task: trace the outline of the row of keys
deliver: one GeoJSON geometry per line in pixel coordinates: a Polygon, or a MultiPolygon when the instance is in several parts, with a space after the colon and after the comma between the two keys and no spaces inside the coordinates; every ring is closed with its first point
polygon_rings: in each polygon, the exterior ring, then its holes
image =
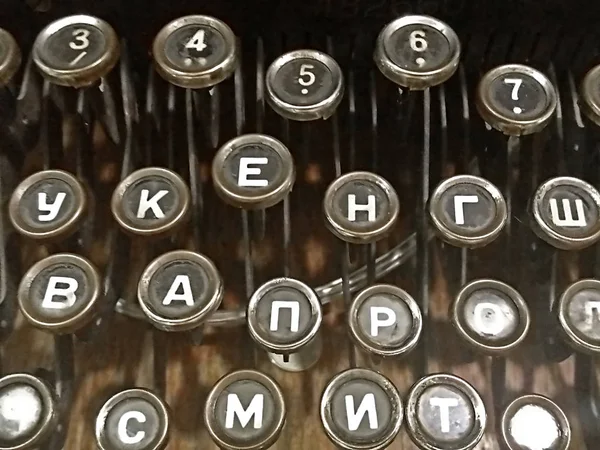
{"type": "MultiPolygon", "coordinates": [[[[486,408],[480,395],[470,384],[458,377],[447,374],[428,375],[415,383],[408,394],[405,405],[393,383],[383,375],[368,369],[350,369],[334,376],[327,384],[321,398],[320,415],[325,433],[338,448],[350,450],[363,449],[384,449],[393,442],[405,421],[411,438],[419,448],[427,450],[461,449],[469,450],[475,447],[483,437],[487,422],[486,408]]],[[[222,449],[267,449],[277,441],[285,425],[286,403],[282,390],[273,378],[254,370],[240,370],[226,375],[215,384],[208,394],[204,407],[204,422],[214,442],[222,449]]],[[[97,415],[95,430],[97,445],[102,450],[153,450],[164,449],[168,443],[172,425],[171,414],[167,403],[149,390],[136,388],[119,392],[107,400],[97,415]]],[[[11,374],[0,379],[0,442],[3,448],[30,449],[44,443],[57,425],[57,397],[45,380],[28,374],[11,374]]],[[[550,399],[537,395],[526,395],[513,400],[500,417],[501,438],[509,450],[541,449],[552,450],[567,450],[571,436],[570,425],[563,411],[550,399]]]]}

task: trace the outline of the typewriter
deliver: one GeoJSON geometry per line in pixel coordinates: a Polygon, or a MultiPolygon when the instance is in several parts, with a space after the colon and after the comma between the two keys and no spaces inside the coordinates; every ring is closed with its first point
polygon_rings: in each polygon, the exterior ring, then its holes
{"type": "Polygon", "coordinates": [[[0,450],[318,449],[527,450],[600,449],[600,104],[599,3],[585,0],[219,0],[206,2],[134,0],[2,0],[0,11],[0,303],[0,450]]]}

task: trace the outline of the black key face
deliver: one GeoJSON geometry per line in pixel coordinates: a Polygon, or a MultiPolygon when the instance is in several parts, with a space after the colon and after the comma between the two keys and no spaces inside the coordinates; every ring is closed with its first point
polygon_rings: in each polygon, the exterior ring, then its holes
{"type": "Polygon", "coordinates": [[[567,342],[573,346],[576,350],[594,354],[600,351],[600,281],[592,279],[588,279],[578,281],[569,286],[561,297],[558,306],[558,315],[559,321],[567,338],[567,342]]]}
{"type": "Polygon", "coordinates": [[[429,26],[418,24],[412,24],[401,28],[392,35],[386,49],[392,61],[399,66],[407,70],[417,72],[421,71],[425,72],[438,69],[447,64],[452,57],[452,54],[448,40],[441,32],[429,26]]]}
{"type": "Polygon", "coordinates": [[[349,314],[349,326],[353,337],[364,350],[382,356],[399,356],[412,350],[417,343],[422,329],[422,317],[418,306],[412,297],[402,290],[392,285],[375,285],[364,290],[356,297],[351,306],[349,314]]]}
{"type": "Polygon", "coordinates": [[[503,441],[509,450],[527,450],[531,449],[558,450],[568,450],[571,437],[570,425],[564,413],[556,404],[546,397],[535,395],[526,395],[515,400],[508,406],[501,418],[501,428],[503,441]]]}
{"type": "Polygon", "coordinates": [[[329,228],[337,237],[350,242],[363,243],[376,241],[386,235],[395,224],[399,213],[399,201],[396,193],[388,182],[377,175],[366,172],[353,172],[337,178],[329,187],[325,195],[324,204],[324,210],[329,228]]]}
{"type": "Polygon", "coordinates": [[[100,293],[100,277],[98,272],[85,258],[71,254],[55,254],[44,259],[32,266],[23,278],[19,287],[18,298],[21,311],[32,324],[38,327],[59,333],[67,333],[75,331],[87,325],[94,316],[100,293]]]}
{"type": "Polygon", "coordinates": [[[107,41],[102,30],[97,27],[83,23],[74,23],[62,28],[48,38],[40,51],[40,54],[46,64],[58,70],[70,70],[83,68],[93,64],[100,59],[108,51],[107,46],[107,41]]]}
{"type": "Polygon", "coordinates": [[[155,326],[166,331],[182,331],[198,327],[208,315],[217,309],[221,302],[223,294],[223,283],[220,275],[213,263],[206,257],[197,253],[180,250],[162,255],[151,263],[143,273],[138,286],[138,298],[142,309],[155,326]]]}
{"type": "Polygon", "coordinates": [[[559,248],[566,249],[580,249],[595,243],[600,237],[600,193],[591,185],[575,178],[565,177],[559,177],[547,181],[539,187],[533,199],[532,209],[534,220],[534,229],[540,238],[559,248]]]}
{"type": "Polygon", "coordinates": [[[322,319],[321,303],[312,289],[303,283],[290,278],[280,278],[269,281],[258,288],[250,300],[248,308],[248,323],[250,334],[258,343],[269,351],[276,353],[290,353],[298,350],[313,339],[318,332],[322,319]]]}
{"type": "Polygon", "coordinates": [[[165,403],[152,393],[142,389],[132,389],[117,394],[104,405],[97,418],[96,425],[96,432],[97,442],[102,450],[154,450],[163,448],[167,441],[169,426],[169,414],[165,403]]]}
{"type": "Polygon", "coordinates": [[[21,63],[21,53],[17,43],[12,35],[0,28],[0,86],[4,85],[10,82],[21,63]]]}
{"type": "Polygon", "coordinates": [[[83,217],[87,204],[87,196],[84,188],[76,178],[67,172],[52,170],[37,173],[24,180],[13,193],[9,208],[11,220],[18,232],[35,239],[56,239],[67,236],[73,232],[83,217]]]}
{"type": "Polygon", "coordinates": [[[506,203],[500,191],[493,185],[482,178],[466,175],[461,175],[446,180],[437,187],[431,198],[429,208],[430,216],[441,238],[455,245],[470,247],[482,246],[491,243],[499,234],[507,221],[507,210],[506,203]]]}
{"type": "Polygon", "coordinates": [[[496,108],[504,115],[515,120],[534,120],[540,116],[548,107],[548,99],[542,85],[529,75],[516,72],[517,73],[507,73],[497,77],[490,83],[491,98],[496,108]]]}
{"type": "Polygon", "coordinates": [[[222,63],[228,53],[227,44],[222,34],[217,30],[209,26],[188,25],[176,30],[167,38],[165,46],[165,52],[169,61],[181,71],[188,71],[192,72],[210,70],[222,63]]]}
{"type": "Polygon", "coordinates": [[[369,443],[369,448],[385,448],[395,437],[400,427],[402,420],[402,405],[398,392],[388,379],[375,372],[364,369],[352,369],[337,375],[329,383],[323,395],[321,403],[321,418],[327,434],[332,441],[339,447],[347,449],[360,448],[369,443]]]}
{"type": "Polygon", "coordinates": [[[205,422],[211,435],[220,448],[239,448],[252,449],[267,448],[276,441],[282,429],[286,413],[284,401],[280,388],[274,381],[265,375],[255,371],[246,370],[231,373],[220,380],[210,392],[205,406],[205,422]]]}

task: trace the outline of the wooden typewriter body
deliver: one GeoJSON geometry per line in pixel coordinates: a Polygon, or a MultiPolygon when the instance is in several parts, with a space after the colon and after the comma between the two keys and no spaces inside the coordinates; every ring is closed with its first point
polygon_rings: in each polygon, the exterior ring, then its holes
{"type": "MultiPolygon", "coordinates": [[[[14,71],[0,65],[0,198],[2,202],[0,273],[0,449],[289,449],[422,449],[595,450],[600,447],[600,180],[600,76],[593,72],[600,59],[600,4],[594,1],[346,0],[156,1],[2,0],[0,27],[12,35],[21,55],[14,71]],[[426,79],[390,58],[382,71],[381,32],[388,23],[406,16],[432,18],[450,29],[461,46],[454,68],[426,79]],[[231,29],[218,28],[233,62],[213,74],[194,79],[165,52],[163,65],[157,59],[157,36],[169,22],[191,15],[211,16],[231,29]],[[283,343],[289,336],[265,337],[286,320],[294,332],[295,311],[284,294],[275,297],[267,314],[259,305],[271,282],[275,293],[294,291],[308,307],[313,329],[305,342],[283,343]],[[232,372],[240,381],[257,380],[274,398],[264,422],[276,422],[270,436],[260,438],[261,424],[247,395],[237,408],[226,402],[232,372]],[[104,33],[101,43],[114,52],[85,72],[73,69],[93,53],[94,34],[69,27],[64,52],[51,24],[76,14],[101,20],[85,23],[104,33]],[[265,146],[279,157],[279,190],[260,197],[252,191],[265,146]],[[370,217],[370,195],[387,198],[384,224],[371,232],[333,214],[370,217]],[[316,108],[292,107],[281,92],[287,85],[303,95],[316,85],[333,93],[316,108]],[[371,336],[357,324],[365,318],[358,300],[377,302],[387,295],[413,325],[394,323],[389,298],[369,313],[371,336]],[[496,213],[485,222],[486,232],[460,229],[481,199],[496,213]],[[289,52],[304,49],[292,73],[280,66],[281,86],[270,86],[272,64],[289,52]],[[158,221],[164,214],[159,202],[177,191],[172,220],[148,226],[139,220],[147,213],[158,221]],[[387,405],[369,409],[369,386],[334,396],[365,380],[377,383],[387,405]],[[158,409],[150,415],[139,405],[115,418],[123,392],[158,409]],[[502,73],[502,88],[489,95],[483,81],[496,68],[520,65],[502,73]],[[179,256],[201,271],[175,286],[179,256]],[[396,348],[370,338],[390,327],[403,336],[396,348]],[[254,146],[246,161],[238,155],[232,168],[224,168],[226,159],[245,145],[254,146]],[[492,336],[500,316],[515,326],[505,337],[492,336]],[[195,300],[206,303],[201,310],[169,312],[168,305],[194,306],[195,300]],[[469,405],[439,402],[443,392],[457,395],[469,405]],[[370,186],[364,198],[339,180],[370,186]],[[70,211],[70,218],[52,226],[62,206],[70,211]],[[337,191],[351,195],[354,209],[337,198],[337,191]],[[238,435],[230,435],[224,417],[236,423],[238,435]],[[248,189],[238,192],[243,165],[248,189]],[[508,114],[493,104],[512,101],[508,114]],[[321,65],[332,79],[319,82],[321,65]],[[63,199],[57,182],[71,189],[63,199]],[[81,293],[89,306],[76,306],[81,293]],[[161,272],[172,281],[156,282],[161,272]],[[66,276],[75,265],[80,275],[66,276]],[[532,105],[543,94],[545,105],[532,105]],[[550,198],[560,188],[565,196],[550,198]]],[[[405,33],[412,64],[424,65],[440,55],[416,23],[405,33]]],[[[168,35],[161,44],[175,52],[205,49],[205,34],[192,34],[171,49],[168,35]]],[[[185,64],[211,65],[211,59],[189,57],[185,64]]],[[[9,42],[0,32],[0,61],[9,42]]],[[[490,93],[499,78],[488,77],[490,93]]]]}

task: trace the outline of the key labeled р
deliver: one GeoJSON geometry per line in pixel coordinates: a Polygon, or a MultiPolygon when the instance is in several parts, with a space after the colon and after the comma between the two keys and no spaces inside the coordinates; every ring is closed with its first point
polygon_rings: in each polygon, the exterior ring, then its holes
{"type": "Polygon", "coordinates": [[[14,228],[21,234],[32,239],[45,240],[61,240],[75,232],[85,216],[88,202],[87,191],[80,181],[70,173],[59,170],[47,170],[33,174],[21,182],[13,192],[9,204],[9,217],[14,228]]]}
{"type": "Polygon", "coordinates": [[[470,175],[459,175],[442,181],[436,188],[429,201],[429,215],[437,233],[443,240],[455,246],[473,248],[484,246],[494,241],[501,232],[505,225],[508,217],[506,201],[498,188],[483,178],[470,175]]]}
{"type": "Polygon", "coordinates": [[[176,173],[167,169],[155,167],[149,167],[135,171],[120,182],[113,194],[111,201],[111,208],[114,218],[125,231],[131,234],[144,237],[161,236],[170,235],[183,226],[187,221],[190,205],[190,192],[184,180],[176,173]]]}
{"type": "Polygon", "coordinates": [[[204,420],[207,428],[213,440],[219,448],[226,450],[260,450],[269,448],[277,441],[285,424],[286,408],[282,390],[272,378],[260,372],[253,370],[241,370],[229,374],[220,379],[211,390],[206,401],[204,412],[204,420]]]}
{"type": "Polygon", "coordinates": [[[163,450],[168,444],[170,428],[170,414],[169,409],[165,402],[154,393],[145,389],[136,388],[119,392],[108,400],[102,407],[96,418],[95,429],[96,442],[100,450],[163,450]]]}
{"type": "Polygon", "coordinates": [[[600,351],[600,281],[595,279],[584,279],[571,284],[562,294],[556,307],[560,325],[567,343],[577,351],[597,355],[600,351]]]}
{"type": "Polygon", "coordinates": [[[221,276],[213,262],[202,254],[184,250],[178,250],[161,255],[150,263],[143,272],[138,284],[138,299],[141,309],[154,326],[165,331],[184,331],[193,329],[201,325],[220,305],[223,297],[224,287],[221,276]]]}
{"type": "Polygon", "coordinates": [[[348,315],[350,335],[359,347],[368,353],[383,357],[395,357],[407,354],[417,345],[421,334],[423,322],[421,312],[415,300],[405,291],[393,285],[377,284],[361,291],[354,299],[350,307],[348,315]]]}
{"type": "Polygon", "coordinates": [[[544,396],[532,394],[523,396],[516,399],[510,404],[502,414],[500,427],[502,442],[508,450],[526,450],[533,449],[556,450],[568,450],[571,440],[571,429],[566,415],[556,403],[544,396]]]}
{"type": "Polygon", "coordinates": [[[401,427],[403,419],[403,407],[401,398],[396,388],[391,381],[379,373],[366,369],[349,369],[334,376],[328,383],[322,395],[320,407],[321,422],[328,437],[338,448],[349,450],[365,449],[376,450],[387,448],[396,437],[401,427]]]}
{"type": "Polygon", "coordinates": [[[10,83],[20,66],[22,58],[20,49],[14,37],[10,33],[3,29],[0,29],[0,87],[4,86],[10,83]]]}
{"type": "Polygon", "coordinates": [[[67,334],[75,332],[83,328],[91,322],[98,311],[101,295],[101,281],[99,272],[88,260],[78,255],[66,253],[50,255],[34,264],[26,273],[22,279],[18,289],[18,301],[21,311],[26,319],[34,326],[58,334],[67,334]]]}
{"type": "Polygon", "coordinates": [[[532,228],[539,237],[554,247],[565,250],[579,250],[590,246],[600,240],[600,193],[591,185],[579,179],[570,177],[558,177],[547,180],[537,190],[531,202],[531,210],[533,218],[532,228]]]}
{"type": "Polygon", "coordinates": [[[56,430],[58,422],[58,414],[55,395],[50,386],[40,378],[24,373],[14,373],[0,378],[0,448],[14,450],[27,450],[41,446],[49,439],[56,430]]]}
{"type": "Polygon", "coordinates": [[[343,98],[344,86],[342,70],[335,60],[327,54],[314,50],[303,49],[290,52],[278,57],[270,66],[267,71],[265,81],[268,101],[272,108],[280,115],[291,120],[300,121],[308,121],[320,119],[326,119],[332,116],[343,98]]]}
{"type": "Polygon", "coordinates": [[[406,411],[406,418],[410,437],[417,446],[424,450],[445,450],[451,448],[457,450],[471,450],[477,445],[483,436],[486,427],[487,417],[485,407],[480,395],[471,385],[461,378],[448,374],[434,374],[423,377],[412,387],[408,396],[406,411]]]}

